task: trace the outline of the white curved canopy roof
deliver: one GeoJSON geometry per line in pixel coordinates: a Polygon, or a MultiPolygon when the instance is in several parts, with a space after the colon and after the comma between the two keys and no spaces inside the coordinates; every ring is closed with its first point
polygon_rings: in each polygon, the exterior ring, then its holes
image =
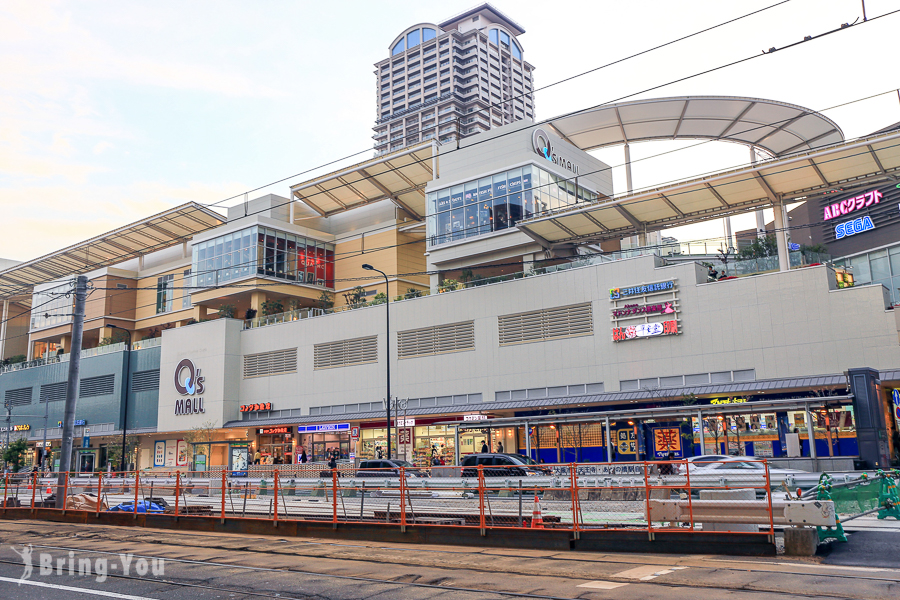
{"type": "Polygon", "coordinates": [[[706,139],[726,141],[755,146],[777,157],[844,141],[843,133],[836,123],[813,110],[787,103],[747,97],[709,96],[683,96],[632,101],[608,105],[551,120],[552,127],[565,138],[582,150],[589,150],[631,142],[685,139],[706,139]]]}
{"type": "Polygon", "coordinates": [[[590,203],[581,203],[545,212],[517,223],[518,228],[547,248],[619,238],[645,231],[653,231],[745,212],[781,201],[797,200],[834,188],[850,189],[889,180],[898,182],[900,174],[900,130],[873,135],[821,149],[763,161],[758,164],[706,176],[590,203]]]}

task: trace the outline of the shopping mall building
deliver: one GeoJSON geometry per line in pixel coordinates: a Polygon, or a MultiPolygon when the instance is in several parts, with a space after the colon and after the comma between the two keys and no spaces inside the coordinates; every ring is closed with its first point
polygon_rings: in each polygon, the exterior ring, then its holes
{"type": "Polygon", "coordinates": [[[4,333],[3,358],[26,352],[28,360],[2,368],[0,392],[10,407],[12,436],[24,436],[35,451],[46,444],[57,461],[70,339],[73,275],[88,274],[90,285],[76,418],[80,469],[101,469],[125,425],[138,444],[128,461],[143,469],[234,467],[257,451],[278,463],[295,463],[303,449],[312,461],[336,447],[345,459],[373,458],[389,443],[385,409],[388,368],[394,405],[391,452],[421,464],[435,451],[446,463],[482,448],[529,454],[546,462],[626,460],[720,452],[776,458],[799,455],[819,461],[810,467],[886,466],[897,449],[895,387],[900,388],[900,323],[885,285],[843,286],[831,264],[811,264],[793,256],[785,206],[839,188],[865,190],[884,184],[900,166],[897,131],[848,142],[832,122],[799,107],[756,99],[703,97],[623,103],[612,123],[607,107],[537,125],[524,120],[446,145],[430,140],[290,187],[289,198],[271,195],[230,208],[226,217],[191,203],[0,272],[5,316],[33,309],[23,334],[4,333]],[[748,130],[778,131],[752,142],[773,158],[746,167],[614,197],[608,166],[587,153],[594,148],[646,139],[697,137],[748,143],[748,130]],[[706,267],[670,249],[619,252],[618,239],[648,236],[667,227],[774,207],[779,251],[774,268],[711,281],[706,267]]]}

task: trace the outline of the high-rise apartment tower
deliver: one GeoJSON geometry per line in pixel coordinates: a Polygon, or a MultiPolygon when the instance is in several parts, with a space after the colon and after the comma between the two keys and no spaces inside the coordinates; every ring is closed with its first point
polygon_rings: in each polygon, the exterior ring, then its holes
{"type": "Polygon", "coordinates": [[[524,60],[522,46],[518,39],[524,32],[523,28],[486,2],[438,24],[422,23],[409,27],[394,39],[389,47],[390,57],[375,64],[377,111],[374,139],[376,153],[389,152],[436,137],[443,143],[469,136],[518,120],[534,118],[533,66],[524,60]]]}

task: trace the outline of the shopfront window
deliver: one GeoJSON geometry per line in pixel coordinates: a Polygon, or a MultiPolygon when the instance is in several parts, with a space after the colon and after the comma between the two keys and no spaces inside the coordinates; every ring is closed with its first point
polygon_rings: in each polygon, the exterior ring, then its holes
{"type": "Polygon", "coordinates": [[[259,436],[257,447],[261,455],[261,464],[291,464],[293,461],[292,457],[294,453],[294,441],[291,433],[280,433],[278,434],[267,434],[259,436]]]}
{"type": "MultiPolygon", "coordinates": [[[[387,458],[387,443],[386,428],[361,429],[360,450],[358,457],[361,459],[368,459],[387,458]]],[[[391,446],[392,452],[392,456],[396,456],[396,437],[393,437],[391,446]]],[[[396,436],[394,429],[392,431],[396,436]]]]}
{"type": "Polygon", "coordinates": [[[414,452],[412,462],[417,466],[430,466],[434,464],[433,458],[437,459],[437,465],[453,465],[455,457],[455,437],[452,428],[445,426],[421,426],[415,428],[414,452]]]}
{"type": "Polygon", "coordinates": [[[298,453],[306,450],[308,461],[313,462],[328,462],[330,459],[330,454],[332,450],[337,449],[339,453],[339,459],[344,460],[349,460],[351,451],[349,433],[341,433],[330,432],[326,433],[307,433],[299,434],[299,444],[298,453]]]}
{"type": "Polygon", "coordinates": [[[521,219],[530,217],[536,213],[569,205],[579,202],[588,202],[596,200],[596,194],[563,177],[559,177],[534,166],[526,166],[429,193],[427,205],[429,214],[427,221],[429,245],[433,246],[503,230],[515,226],[521,219]]]}
{"type": "Polygon", "coordinates": [[[35,292],[32,296],[32,307],[40,306],[41,310],[31,312],[31,330],[57,326],[71,322],[74,311],[74,294],[70,293],[73,289],[71,284],[66,284],[39,292],[35,292]]]}
{"type": "Polygon", "coordinates": [[[253,227],[194,244],[192,265],[193,285],[199,287],[209,287],[255,275],[262,275],[295,282],[332,288],[334,284],[334,245],[329,243],[264,227],[253,227]]]}

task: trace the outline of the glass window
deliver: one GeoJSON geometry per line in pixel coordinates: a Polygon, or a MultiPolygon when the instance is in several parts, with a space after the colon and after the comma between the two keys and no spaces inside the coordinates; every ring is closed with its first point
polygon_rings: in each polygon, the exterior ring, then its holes
{"type": "Polygon", "coordinates": [[[158,277],[157,290],[157,294],[156,313],[159,314],[171,311],[173,307],[174,293],[174,274],[169,274],[158,277]]]}
{"type": "Polygon", "coordinates": [[[890,277],[890,265],[886,250],[881,250],[869,253],[869,259],[871,270],[871,276],[872,280],[882,280],[890,277]]]}
{"type": "Polygon", "coordinates": [[[853,270],[854,279],[856,284],[870,283],[872,280],[871,273],[869,266],[868,255],[864,255],[855,257],[849,259],[849,263],[853,270]]]}
{"type": "Polygon", "coordinates": [[[405,47],[404,46],[404,39],[401,38],[394,46],[392,50],[392,56],[396,55],[404,51],[405,47]]]}
{"type": "Polygon", "coordinates": [[[478,204],[467,204],[465,207],[465,221],[464,225],[465,229],[464,232],[467,238],[479,235],[480,231],[478,215],[478,204]]]}
{"type": "Polygon", "coordinates": [[[900,246],[898,246],[889,249],[891,269],[892,269],[892,275],[896,276],[900,275],[900,246]]]}
{"type": "Polygon", "coordinates": [[[423,36],[423,41],[428,41],[435,38],[436,34],[435,30],[431,28],[422,28],[423,36]]]}
{"type": "Polygon", "coordinates": [[[510,38],[509,34],[503,31],[500,31],[500,41],[505,47],[509,47],[510,43],[510,38]]]}
{"type": "Polygon", "coordinates": [[[498,30],[496,29],[491,29],[489,33],[489,41],[495,45],[498,45],[498,30]]]}
{"type": "Polygon", "coordinates": [[[523,191],[522,195],[523,201],[523,215],[526,219],[534,214],[533,194],[531,190],[532,184],[532,174],[534,167],[527,166],[522,169],[522,187],[523,191]]]}
{"type": "Polygon", "coordinates": [[[429,192],[427,195],[427,214],[432,215],[436,213],[436,209],[437,195],[435,192],[429,192]]]}
{"type": "Polygon", "coordinates": [[[493,176],[492,181],[493,206],[494,212],[494,231],[501,230],[509,228],[509,217],[507,207],[507,187],[506,174],[504,173],[493,176]]]}
{"type": "Polygon", "coordinates": [[[456,208],[451,211],[451,222],[452,238],[454,241],[462,239],[465,237],[464,224],[464,210],[461,208],[456,208]]]}
{"type": "Polygon", "coordinates": [[[515,225],[518,221],[522,219],[523,212],[522,197],[522,169],[515,169],[507,173],[508,181],[508,206],[510,225],[515,225]]]}
{"type": "MultiPolygon", "coordinates": [[[[478,189],[477,182],[472,181],[465,184],[464,189],[464,203],[468,205],[477,203],[478,199],[478,189]]],[[[900,271],[897,272],[900,274],[900,271]]]]}
{"type": "Polygon", "coordinates": [[[412,48],[419,45],[420,41],[420,30],[417,29],[408,33],[407,38],[407,47],[411,49],[412,48]]]}
{"type": "Polygon", "coordinates": [[[191,276],[192,270],[188,269],[183,271],[182,288],[183,286],[182,295],[182,308],[191,308],[191,290],[190,288],[192,280],[191,276]]]}
{"type": "Polygon", "coordinates": [[[438,191],[437,206],[437,212],[442,212],[446,211],[450,209],[450,192],[449,188],[438,191]]]}
{"type": "Polygon", "coordinates": [[[455,209],[462,207],[463,203],[463,185],[451,187],[450,198],[450,202],[451,208],[455,209]]]}
{"type": "Polygon", "coordinates": [[[521,50],[515,40],[513,40],[511,45],[511,49],[513,57],[520,60],[522,59],[522,55],[521,50]]]}
{"type": "Polygon", "coordinates": [[[435,243],[440,244],[448,242],[451,239],[450,234],[451,229],[450,222],[450,212],[448,211],[437,214],[437,230],[435,243]]]}

